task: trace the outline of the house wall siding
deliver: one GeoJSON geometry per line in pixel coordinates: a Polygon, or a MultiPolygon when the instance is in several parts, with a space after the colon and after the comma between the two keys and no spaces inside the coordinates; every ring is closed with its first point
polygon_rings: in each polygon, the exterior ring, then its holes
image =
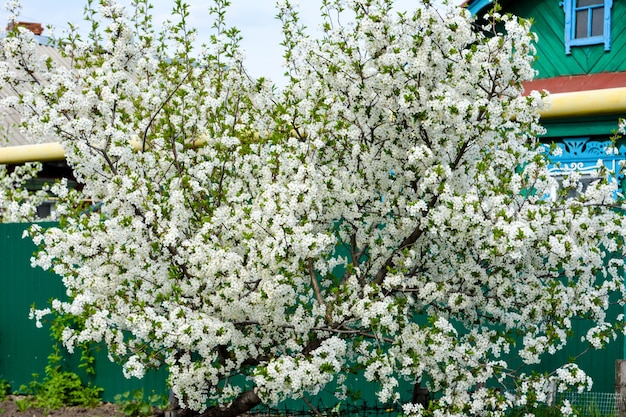
{"type": "Polygon", "coordinates": [[[612,9],[612,46],[610,51],[604,51],[603,44],[587,46],[573,46],[571,55],[565,55],[564,36],[565,26],[563,8],[558,0],[534,0],[536,1],[508,2],[505,11],[526,18],[532,18],[533,24],[533,31],[540,37],[537,46],[537,60],[535,67],[538,71],[537,78],[547,78],[568,75],[579,75],[603,72],[626,71],[626,1],[614,1],[612,9]]]}

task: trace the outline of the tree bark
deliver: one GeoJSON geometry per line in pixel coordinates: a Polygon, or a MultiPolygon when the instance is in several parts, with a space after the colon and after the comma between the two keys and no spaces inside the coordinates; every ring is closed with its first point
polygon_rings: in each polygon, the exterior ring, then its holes
{"type": "Polygon", "coordinates": [[[242,393],[227,407],[214,407],[209,409],[204,413],[198,417],[235,417],[249,411],[257,405],[261,404],[261,400],[255,391],[252,389],[242,393]]]}

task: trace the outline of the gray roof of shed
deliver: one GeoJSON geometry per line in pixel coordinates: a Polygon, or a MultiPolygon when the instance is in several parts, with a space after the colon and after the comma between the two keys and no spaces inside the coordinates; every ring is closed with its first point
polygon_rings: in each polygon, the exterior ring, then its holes
{"type": "MultiPolygon", "coordinates": [[[[35,141],[29,139],[22,131],[19,126],[20,120],[20,115],[15,111],[10,111],[0,116],[0,135],[6,137],[6,142],[0,141],[0,147],[26,145],[32,144],[33,142],[40,143],[45,143],[55,141],[51,138],[39,138],[35,141]]],[[[52,44],[51,40],[46,36],[36,35],[33,37],[38,41],[37,50],[42,56],[49,56],[56,64],[70,68],[70,61],[62,55],[59,49],[52,44]]],[[[10,91],[0,90],[0,98],[8,97],[12,94],[10,91]]]]}

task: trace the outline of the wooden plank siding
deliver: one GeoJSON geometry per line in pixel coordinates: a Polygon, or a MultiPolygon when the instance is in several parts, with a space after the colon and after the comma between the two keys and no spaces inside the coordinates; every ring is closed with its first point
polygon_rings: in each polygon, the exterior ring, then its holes
{"type": "Polygon", "coordinates": [[[538,35],[536,68],[538,72],[537,78],[547,78],[568,75],[575,75],[622,71],[626,71],[626,1],[614,1],[612,9],[612,46],[610,51],[604,51],[604,45],[578,46],[573,46],[571,55],[565,55],[564,36],[565,27],[564,22],[565,15],[563,8],[558,0],[534,0],[536,1],[512,2],[507,2],[504,11],[526,18],[532,18],[533,24],[533,31],[538,35]]]}

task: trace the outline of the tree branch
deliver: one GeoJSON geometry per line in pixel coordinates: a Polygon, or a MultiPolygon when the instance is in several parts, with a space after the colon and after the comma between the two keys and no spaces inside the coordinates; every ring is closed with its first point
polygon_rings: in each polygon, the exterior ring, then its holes
{"type": "MultiPolygon", "coordinates": [[[[394,257],[397,253],[405,248],[410,246],[416,242],[420,238],[424,231],[425,230],[418,226],[408,237],[403,240],[400,244],[390,255],[379,269],[374,278],[373,283],[381,285],[385,278],[387,274],[389,269],[394,265],[394,257]]],[[[429,208],[432,208],[437,202],[439,195],[434,195],[428,205],[429,208]]]]}
{"type": "Polygon", "coordinates": [[[325,305],[325,303],[318,283],[313,264],[313,260],[309,257],[308,262],[309,272],[313,289],[318,303],[321,306],[325,305]]]}
{"type": "Polygon", "coordinates": [[[199,417],[235,417],[245,413],[261,403],[261,400],[253,388],[242,393],[230,403],[231,404],[225,407],[213,407],[209,409],[204,413],[199,415],[199,417]]]}

